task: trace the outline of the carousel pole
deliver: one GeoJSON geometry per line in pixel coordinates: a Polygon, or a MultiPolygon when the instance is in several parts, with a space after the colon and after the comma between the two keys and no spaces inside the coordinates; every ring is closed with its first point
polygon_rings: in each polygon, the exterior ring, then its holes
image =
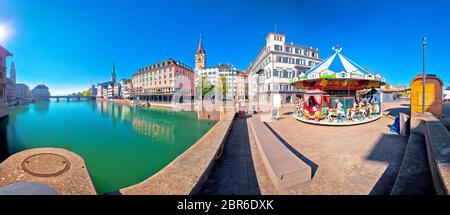
{"type": "Polygon", "coordinates": [[[426,40],[426,36],[424,36],[423,39],[423,44],[422,42],[423,48],[423,70],[422,91],[422,113],[426,112],[425,111],[425,93],[426,75],[426,47],[427,43],[426,40]]]}

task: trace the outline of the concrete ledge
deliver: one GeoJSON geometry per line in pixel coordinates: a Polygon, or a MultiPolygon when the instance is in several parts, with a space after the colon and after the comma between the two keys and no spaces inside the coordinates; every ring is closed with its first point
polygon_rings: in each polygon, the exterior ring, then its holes
{"type": "Polygon", "coordinates": [[[447,128],[438,121],[425,121],[426,134],[425,136],[429,161],[430,165],[433,182],[437,194],[444,195],[449,195],[450,183],[450,134],[447,128]]]}
{"type": "Polygon", "coordinates": [[[54,189],[44,184],[27,182],[21,182],[13,184],[3,187],[0,188],[0,195],[60,195],[54,189]]]}
{"type": "Polygon", "coordinates": [[[95,195],[96,192],[83,159],[81,157],[74,153],[64,149],[50,148],[39,148],[23,151],[15,154],[11,156],[0,165],[0,187],[2,187],[22,182],[35,182],[47,185],[60,194],[65,195],[95,195]]]}
{"type": "Polygon", "coordinates": [[[431,180],[430,169],[427,159],[427,153],[425,141],[424,137],[421,134],[411,133],[408,140],[402,162],[392,190],[390,195],[415,195],[434,194],[434,189],[433,184],[431,180]],[[410,188],[414,187],[414,189],[410,188]]]}
{"type": "Polygon", "coordinates": [[[178,157],[163,169],[154,175],[140,183],[126,188],[120,189],[120,193],[127,195],[184,195],[197,194],[207,179],[208,175],[212,168],[216,157],[225,142],[233,121],[235,113],[229,112],[212,128],[199,140],[185,152],[178,157]]]}
{"type": "Polygon", "coordinates": [[[249,124],[251,128],[265,167],[272,182],[278,190],[281,190],[304,182],[311,181],[312,173],[311,167],[299,158],[284,145],[269,129],[265,124],[258,119],[252,117],[249,124]]]}

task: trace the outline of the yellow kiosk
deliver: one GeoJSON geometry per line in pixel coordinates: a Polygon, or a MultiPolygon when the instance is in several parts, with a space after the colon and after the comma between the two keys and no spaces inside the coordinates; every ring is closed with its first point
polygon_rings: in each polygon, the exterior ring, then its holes
{"type": "MultiPolygon", "coordinates": [[[[442,117],[442,108],[443,84],[442,80],[435,75],[426,75],[425,80],[425,112],[429,112],[433,113],[437,117],[442,117]]],[[[418,75],[411,81],[411,114],[416,113],[422,113],[422,105],[423,75],[418,75]]]]}

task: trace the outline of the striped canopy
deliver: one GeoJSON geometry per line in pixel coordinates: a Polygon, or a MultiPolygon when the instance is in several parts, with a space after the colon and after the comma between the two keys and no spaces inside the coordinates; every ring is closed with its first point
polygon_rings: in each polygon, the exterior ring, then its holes
{"type": "Polygon", "coordinates": [[[294,78],[293,82],[302,81],[314,80],[321,79],[346,79],[365,80],[385,82],[384,81],[380,74],[371,74],[365,69],[343,55],[341,53],[341,48],[338,49],[334,48],[332,49],[336,52],[332,56],[328,58],[313,68],[306,72],[302,73],[297,77],[294,78]]]}

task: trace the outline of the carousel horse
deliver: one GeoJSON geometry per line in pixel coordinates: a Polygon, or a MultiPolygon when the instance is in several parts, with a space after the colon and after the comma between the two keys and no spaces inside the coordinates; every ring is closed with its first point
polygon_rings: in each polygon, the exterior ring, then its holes
{"type": "Polygon", "coordinates": [[[367,106],[365,105],[364,101],[362,101],[357,105],[359,106],[358,108],[358,112],[360,115],[361,113],[364,119],[367,115],[367,112],[365,107],[367,106]]]}
{"type": "Polygon", "coordinates": [[[297,116],[301,116],[304,115],[304,110],[303,106],[304,104],[302,99],[298,99],[296,102],[296,114],[297,116]]]}
{"type": "Polygon", "coordinates": [[[373,104],[369,104],[368,111],[368,112],[369,117],[372,117],[372,114],[379,114],[380,110],[379,109],[379,105],[375,103],[373,104]]]}
{"type": "Polygon", "coordinates": [[[359,113],[359,109],[356,105],[356,103],[353,103],[353,107],[352,108],[348,108],[347,110],[346,117],[347,115],[347,120],[355,121],[354,120],[354,116],[355,116],[358,111],[359,113]]]}
{"type": "Polygon", "coordinates": [[[342,122],[342,118],[344,118],[346,114],[345,115],[345,111],[342,107],[342,104],[339,102],[337,106],[337,108],[329,109],[328,112],[326,119],[327,119],[331,122],[333,121],[333,117],[336,117],[337,119],[337,123],[342,122]]]}

